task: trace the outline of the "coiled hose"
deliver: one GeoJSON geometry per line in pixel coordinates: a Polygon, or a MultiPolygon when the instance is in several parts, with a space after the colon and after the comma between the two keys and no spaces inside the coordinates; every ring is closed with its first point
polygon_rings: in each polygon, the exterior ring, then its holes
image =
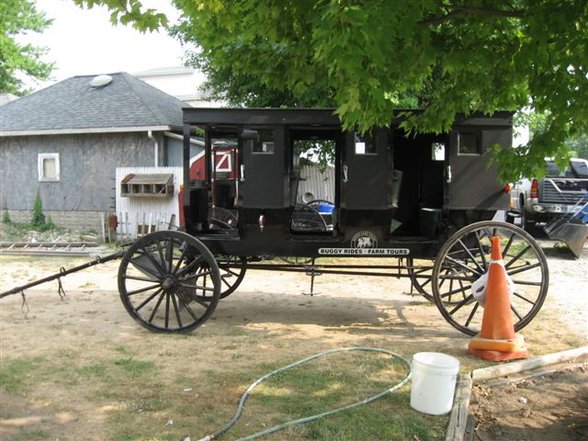
{"type": "Polygon", "coordinates": [[[385,395],[393,392],[406,384],[411,377],[411,366],[410,362],[400,355],[384,349],[367,347],[351,347],[347,348],[341,348],[324,351],[305,358],[283,367],[277,369],[263,376],[251,383],[241,397],[235,413],[231,419],[220,429],[215,432],[200,439],[199,441],[210,441],[219,437],[228,431],[237,421],[241,416],[245,402],[255,387],[269,378],[281,372],[297,366],[303,365],[313,360],[336,352],[353,351],[364,351],[379,352],[387,354],[394,358],[401,360],[407,368],[408,373],[402,380],[393,386],[385,390],[363,400],[318,414],[302,418],[289,421],[255,433],[239,439],[238,441],[249,441],[284,429],[290,426],[304,424],[346,410],[361,406],[369,403],[385,395]]]}

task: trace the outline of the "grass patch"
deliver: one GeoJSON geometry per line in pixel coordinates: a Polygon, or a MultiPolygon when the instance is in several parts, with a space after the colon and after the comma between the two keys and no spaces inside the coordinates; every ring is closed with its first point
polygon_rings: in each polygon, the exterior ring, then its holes
{"type": "Polygon", "coordinates": [[[120,367],[126,374],[132,377],[138,377],[150,372],[156,368],[154,362],[138,360],[130,357],[117,360],[114,363],[115,365],[120,367]]]}
{"type": "Polygon", "coordinates": [[[28,390],[34,383],[40,379],[38,374],[42,369],[46,361],[44,357],[19,357],[11,359],[3,359],[0,364],[0,383],[4,389],[8,392],[16,394],[22,394],[28,390]]]}
{"type": "MultiPolygon", "coordinates": [[[[310,416],[358,402],[389,388],[400,382],[407,372],[404,363],[394,362],[384,354],[360,352],[335,353],[280,373],[257,386],[248,401],[242,418],[231,430],[231,436],[241,437],[293,420],[310,416]]],[[[416,413],[409,407],[410,389],[405,385],[402,389],[366,405],[352,409],[300,426],[294,426],[281,433],[280,437],[274,439],[295,440],[305,439],[316,440],[409,440],[418,439],[422,441],[443,439],[448,417],[430,417],[416,413]]],[[[240,372],[231,373],[210,371],[206,374],[210,382],[222,384],[222,390],[235,390],[234,404],[245,389],[254,379],[283,365],[265,364],[260,375],[240,372]]],[[[235,405],[231,405],[226,420],[232,414],[235,405]]],[[[224,425],[224,420],[217,427],[224,425]]]]}

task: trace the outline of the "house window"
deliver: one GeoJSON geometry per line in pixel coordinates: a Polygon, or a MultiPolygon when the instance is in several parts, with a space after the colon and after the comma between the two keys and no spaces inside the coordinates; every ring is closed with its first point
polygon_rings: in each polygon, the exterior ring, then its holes
{"type": "Polygon", "coordinates": [[[60,180],[60,172],[59,153],[39,153],[38,156],[38,180],[42,182],[54,182],[60,180]]]}

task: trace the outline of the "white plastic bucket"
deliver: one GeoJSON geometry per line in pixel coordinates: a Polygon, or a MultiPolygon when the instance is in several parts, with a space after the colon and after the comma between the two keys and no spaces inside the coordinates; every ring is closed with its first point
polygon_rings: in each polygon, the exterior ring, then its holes
{"type": "Polygon", "coordinates": [[[432,352],[422,352],[414,354],[412,362],[412,375],[411,398],[410,404],[412,408],[420,412],[433,415],[442,415],[448,413],[452,407],[457,376],[459,369],[459,360],[451,356],[445,354],[432,352]]]}

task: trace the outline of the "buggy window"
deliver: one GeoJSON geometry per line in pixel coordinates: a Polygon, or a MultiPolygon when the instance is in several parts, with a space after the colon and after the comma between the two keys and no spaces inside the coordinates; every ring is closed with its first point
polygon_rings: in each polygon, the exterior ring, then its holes
{"type": "Polygon", "coordinates": [[[252,147],[252,153],[257,154],[273,154],[275,150],[275,146],[274,133],[272,130],[257,130],[258,135],[256,139],[253,140],[252,147]]]}
{"type": "Polygon", "coordinates": [[[376,145],[376,138],[373,132],[362,135],[355,133],[355,155],[373,155],[377,154],[376,145]]]}
{"type": "Polygon", "coordinates": [[[431,145],[431,159],[434,161],[444,161],[445,159],[445,155],[446,147],[445,143],[441,142],[433,142],[431,145]]]}
{"type": "Polygon", "coordinates": [[[474,132],[460,132],[458,136],[458,155],[481,155],[481,144],[479,138],[478,133],[474,132]]]}

